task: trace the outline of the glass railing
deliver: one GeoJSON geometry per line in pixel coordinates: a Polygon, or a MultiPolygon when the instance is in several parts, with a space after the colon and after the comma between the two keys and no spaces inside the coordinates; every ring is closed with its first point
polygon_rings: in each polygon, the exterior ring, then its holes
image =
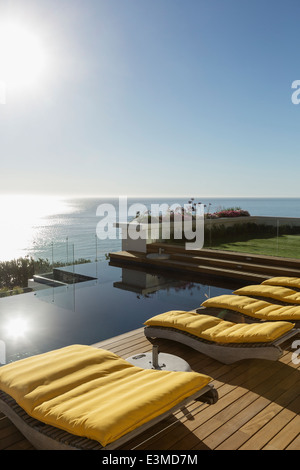
{"type": "Polygon", "coordinates": [[[212,249],[249,253],[267,256],[273,256],[300,259],[300,218],[294,218],[256,217],[244,217],[240,219],[217,219],[219,220],[207,219],[205,222],[205,240],[204,247],[212,249]]]}
{"type": "MultiPolygon", "coordinates": [[[[74,268],[67,270],[73,277],[66,274],[62,279],[58,272],[55,272],[56,269],[91,263],[97,264],[107,259],[110,252],[121,250],[121,240],[112,240],[112,242],[99,240],[95,235],[88,235],[84,238],[68,237],[63,241],[57,242],[51,241],[47,243],[33,243],[31,247],[25,251],[19,253],[14,259],[0,261],[0,298],[29,292],[37,287],[44,288],[51,286],[54,287],[64,284],[70,284],[74,282],[81,282],[88,279],[90,275],[80,274],[74,268]]],[[[95,273],[92,272],[92,276],[96,277],[97,272],[95,267],[95,273]]]]}
{"type": "Polygon", "coordinates": [[[65,241],[56,242],[52,241],[47,243],[36,244],[26,251],[27,256],[31,257],[35,260],[45,260],[50,266],[64,266],[87,262],[95,262],[105,260],[110,252],[115,251],[119,251],[121,248],[121,240],[99,240],[96,235],[88,235],[85,237],[66,237],[65,241]]]}
{"type": "MultiPolygon", "coordinates": [[[[266,256],[282,257],[296,259],[300,259],[300,218],[296,218],[256,217],[249,216],[247,217],[209,218],[205,218],[204,227],[204,249],[222,250],[255,254],[266,256]]],[[[166,243],[184,246],[187,240],[182,237],[179,239],[172,238],[167,240],[161,238],[158,240],[166,243]]]]}
{"type": "MultiPolygon", "coordinates": [[[[284,218],[253,216],[245,217],[212,219],[206,218],[204,224],[204,244],[203,248],[256,254],[266,256],[271,256],[300,259],[300,218],[284,218]]],[[[57,243],[51,242],[40,247],[36,247],[28,254],[35,259],[46,259],[51,267],[69,265],[88,262],[95,262],[107,259],[110,252],[122,251],[122,241],[121,236],[115,239],[99,240],[97,236],[90,235],[77,240],[68,236],[65,241],[57,243]]],[[[175,239],[163,240],[167,243],[184,245],[187,240],[181,239],[175,239]]],[[[139,239],[136,243],[137,252],[139,250],[139,239]]],[[[131,244],[134,250],[134,239],[131,244]]],[[[161,237],[156,241],[162,241],[161,237]]],[[[148,240],[151,242],[156,240],[148,240]]]]}
{"type": "MultiPolygon", "coordinates": [[[[300,218],[250,217],[233,218],[205,219],[204,228],[204,249],[220,250],[300,260],[300,218]]],[[[74,236],[67,237],[61,241],[50,241],[46,243],[34,244],[19,260],[5,261],[0,261],[0,296],[26,292],[22,289],[29,287],[27,281],[35,275],[48,275],[49,280],[55,268],[87,263],[93,263],[107,259],[110,252],[122,251],[122,241],[120,237],[113,239],[99,240],[96,235],[87,234],[87,236],[78,238],[74,236]]],[[[185,245],[184,238],[175,240],[163,240],[167,243],[185,245]]],[[[149,243],[155,241],[149,239],[149,243]]]]}

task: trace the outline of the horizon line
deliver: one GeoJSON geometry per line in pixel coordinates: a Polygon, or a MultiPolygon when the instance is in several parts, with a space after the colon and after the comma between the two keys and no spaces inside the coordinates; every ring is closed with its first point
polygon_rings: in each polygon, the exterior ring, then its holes
{"type": "Polygon", "coordinates": [[[136,198],[151,199],[166,198],[181,199],[186,198],[187,200],[194,199],[223,199],[300,199],[300,196],[278,196],[280,195],[272,196],[251,196],[229,195],[203,195],[189,196],[184,194],[182,195],[166,195],[162,194],[158,195],[142,195],[144,194],[136,195],[127,195],[121,194],[117,195],[85,194],[64,194],[44,193],[40,192],[34,193],[22,193],[18,192],[14,193],[5,193],[0,193],[0,197],[27,197],[31,198],[36,197],[46,197],[50,198],[52,197],[61,199],[76,198],[116,198],[125,197],[129,199],[136,198]]]}

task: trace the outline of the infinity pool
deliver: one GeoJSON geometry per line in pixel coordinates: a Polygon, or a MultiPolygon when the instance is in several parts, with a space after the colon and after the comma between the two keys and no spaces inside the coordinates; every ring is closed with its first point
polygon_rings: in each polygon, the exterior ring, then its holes
{"type": "Polygon", "coordinates": [[[218,284],[197,282],[181,278],[173,278],[157,273],[111,266],[107,261],[95,262],[64,269],[89,276],[93,279],[84,282],[47,288],[29,293],[0,299],[0,343],[2,347],[2,363],[14,361],[29,356],[72,344],[92,344],[143,326],[143,322],[150,317],[171,309],[186,310],[197,308],[205,299],[226,293],[231,293],[236,285],[222,287],[218,284]],[[5,352],[5,362],[3,358],[3,348],[5,352]]]}

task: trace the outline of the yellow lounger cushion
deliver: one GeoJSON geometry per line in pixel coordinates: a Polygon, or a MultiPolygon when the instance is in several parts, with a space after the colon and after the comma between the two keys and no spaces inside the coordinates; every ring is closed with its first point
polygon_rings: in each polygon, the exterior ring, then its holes
{"type": "Polygon", "coordinates": [[[271,342],[280,337],[293,328],[293,324],[286,322],[241,324],[237,324],[208,315],[204,315],[192,312],[180,311],[169,311],[151,318],[145,322],[146,325],[153,326],[172,327],[192,334],[198,337],[212,342],[223,343],[246,343],[271,342]]]}
{"type": "Polygon", "coordinates": [[[263,281],[262,284],[263,285],[285,286],[291,288],[299,288],[300,290],[300,278],[292,277],[273,277],[273,278],[263,281]]]}
{"type": "Polygon", "coordinates": [[[208,376],[192,372],[181,372],[145,370],[132,365],[111,352],[87,346],[75,345],[11,363],[0,368],[0,389],[12,396],[21,407],[31,416],[43,422],[65,430],[79,436],[84,436],[98,441],[104,446],[168,410],[207,385],[212,380],[208,376]]]}
{"type": "Polygon", "coordinates": [[[214,297],[203,302],[202,305],[207,308],[216,308],[232,310],[255,318],[273,321],[300,321],[300,306],[283,306],[270,303],[263,300],[260,300],[245,296],[235,295],[223,295],[214,297]]]}
{"type": "Polygon", "coordinates": [[[300,293],[286,287],[278,286],[265,285],[259,284],[261,285],[252,285],[243,287],[234,291],[234,294],[240,295],[264,297],[270,298],[281,301],[287,303],[300,304],[300,293]]]}

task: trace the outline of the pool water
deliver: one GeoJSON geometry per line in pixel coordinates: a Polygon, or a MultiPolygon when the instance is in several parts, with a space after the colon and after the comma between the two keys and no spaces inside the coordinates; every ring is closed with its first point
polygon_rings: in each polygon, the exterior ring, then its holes
{"type": "Polygon", "coordinates": [[[92,279],[85,282],[54,287],[48,287],[38,291],[0,299],[0,362],[5,363],[72,344],[92,344],[143,326],[144,321],[153,316],[172,309],[189,310],[199,307],[202,302],[208,298],[226,293],[231,293],[236,286],[221,287],[218,283],[214,285],[183,278],[172,278],[163,274],[143,271],[130,268],[112,266],[106,261],[64,268],[72,273],[72,269],[78,273],[90,276],[92,279]]]}

